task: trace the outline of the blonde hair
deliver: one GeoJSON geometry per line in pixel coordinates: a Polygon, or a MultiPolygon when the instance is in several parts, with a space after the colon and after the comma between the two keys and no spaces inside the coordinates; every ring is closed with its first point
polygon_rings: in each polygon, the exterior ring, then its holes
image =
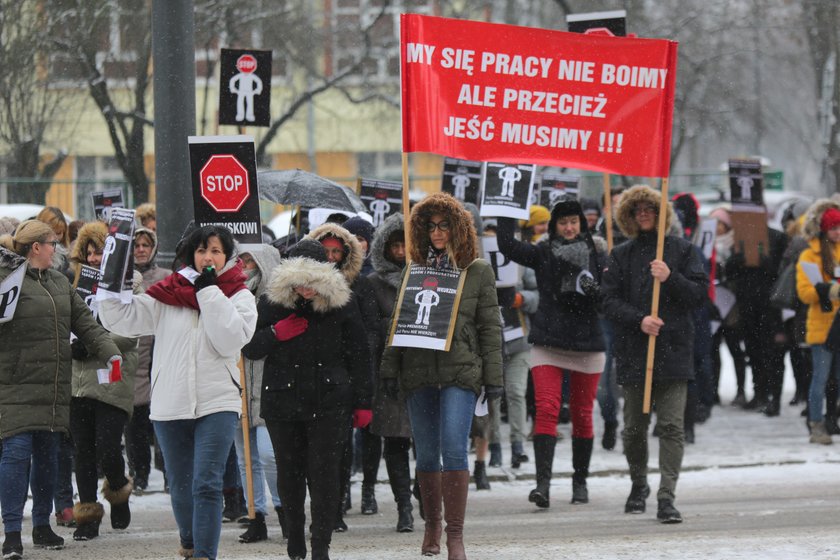
{"type": "Polygon", "coordinates": [[[135,214],[136,218],[140,223],[141,225],[145,225],[148,220],[152,219],[156,219],[156,208],[154,204],[148,202],[139,205],[135,210],[135,214]]]}
{"type": "Polygon", "coordinates": [[[23,221],[18,227],[14,236],[6,235],[0,237],[0,244],[6,248],[20,255],[25,257],[29,254],[32,244],[36,242],[44,242],[54,233],[49,225],[36,219],[23,221]]]}
{"type": "Polygon", "coordinates": [[[65,248],[69,246],[69,227],[63,213],[59,208],[47,206],[38,213],[36,219],[50,226],[58,238],[58,240],[65,248]]]}

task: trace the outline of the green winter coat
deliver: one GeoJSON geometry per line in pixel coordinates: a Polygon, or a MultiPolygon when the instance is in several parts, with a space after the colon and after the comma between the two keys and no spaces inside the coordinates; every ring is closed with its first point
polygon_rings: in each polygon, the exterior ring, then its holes
{"type": "MultiPolygon", "coordinates": [[[[28,268],[23,283],[16,311],[12,320],[0,325],[0,439],[30,431],[52,431],[67,432],[69,427],[69,404],[71,396],[71,361],[70,330],[85,343],[89,352],[99,359],[100,367],[105,367],[110,357],[120,353],[110,336],[94,319],[81,297],[74,291],[66,277],[58,271],[28,268]]],[[[25,259],[0,246],[0,281],[6,278],[25,259]]]]}
{"type": "Polygon", "coordinates": [[[119,336],[111,333],[111,338],[117,346],[123,359],[121,367],[122,379],[118,382],[103,385],[98,382],[97,370],[104,367],[98,358],[94,357],[83,360],[72,360],[72,397],[76,398],[83,397],[93,399],[111,405],[127,412],[130,417],[133,412],[134,390],[135,377],[138,361],[138,339],[119,336]]]}
{"type": "Polygon", "coordinates": [[[466,270],[466,277],[458,311],[452,343],[449,352],[415,348],[389,347],[384,350],[380,372],[380,378],[398,378],[402,395],[427,386],[458,386],[480,394],[482,385],[502,386],[502,337],[494,274],[491,265],[483,260],[475,260],[466,270]]]}

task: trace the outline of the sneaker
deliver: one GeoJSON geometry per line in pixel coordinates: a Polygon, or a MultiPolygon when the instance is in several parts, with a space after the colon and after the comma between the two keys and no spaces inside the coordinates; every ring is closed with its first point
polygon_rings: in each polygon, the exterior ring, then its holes
{"type": "Polygon", "coordinates": [[[679,511],[675,508],[671,499],[659,499],[658,504],[657,519],[664,524],[672,524],[681,523],[683,520],[679,511]]]}
{"type": "Polygon", "coordinates": [[[33,544],[35,548],[43,548],[53,550],[58,550],[64,548],[64,539],[53,532],[52,528],[48,525],[42,525],[44,526],[33,527],[32,534],[33,544]]]}
{"type": "Polygon", "coordinates": [[[650,488],[647,484],[639,485],[634,484],[631,489],[631,492],[627,499],[625,506],[625,513],[632,514],[641,514],[645,512],[646,508],[646,500],[650,494],[650,488]]]}
{"type": "Polygon", "coordinates": [[[55,514],[56,519],[56,523],[58,526],[69,527],[75,527],[76,525],[75,520],[73,514],[73,507],[68,507],[59,512],[55,514]]]}
{"type": "Polygon", "coordinates": [[[23,556],[23,549],[21,539],[20,531],[15,532],[7,532],[5,535],[5,539],[2,548],[3,560],[20,560],[23,556]]]}

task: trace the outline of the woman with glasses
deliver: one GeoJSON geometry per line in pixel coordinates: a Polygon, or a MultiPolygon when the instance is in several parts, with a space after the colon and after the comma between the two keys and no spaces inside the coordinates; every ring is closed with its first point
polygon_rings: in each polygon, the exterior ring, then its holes
{"type": "Polygon", "coordinates": [[[530,354],[536,408],[534,445],[537,487],[529,493],[529,500],[542,509],[550,506],[549,492],[557,434],[557,422],[561,407],[563,378],[568,375],[570,383],[570,408],[572,420],[572,504],[588,503],[587,480],[593,445],[593,411],[599,378],[605,363],[605,346],[598,315],[599,285],[606,257],[606,244],[599,239],[599,246],[588,231],[586,219],[580,204],[574,197],[562,194],[552,208],[547,238],[534,245],[514,239],[514,220],[506,218],[499,218],[497,235],[500,252],[515,262],[535,270],[540,297],[537,312],[531,316],[529,340],[533,345],[530,354]]]}
{"type": "MultiPolygon", "coordinates": [[[[70,405],[70,426],[75,446],[75,470],[79,501],[74,507],[74,519],[77,526],[73,535],[74,540],[83,541],[98,537],[100,523],[104,514],[104,508],[97,500],[98,470],[105,476],[101,494],[110,504],[110,522],[113,529],[126,529],[131,521],[129,498],[133,489],[133,483],[126,475],[122,451],[123,429],[133,409],[133,391],[138,358],[137,339],[111,335],[120,350],[123,360],[121,380],[111,383],[100,383],[97,377],[98,360],[90,355],[85,344],[78,338],[71,343],[73,362],[72,398],[70,405]]],[[[75,269],[75,284],[78,284],[83,264],[99,270],[108,229],[103,222],[93,221],[80,228],[71,256],[71,267],[75,269]]],[[[136,272],[135,284],[139,293],[142,277],[136,272]]]]}
{"type": "MultiPolygon", "coordinates": [[[[52,510],[59,436],[68,431],[71,393],[71,331],[82,341],[103,369],[121,361],[120,352],[107,332],[97,324],[88,308],[64,275],[51,268],[58,241],[51,227],[37,219],[20,223],[14,235],[0,237],[0,282],[5,280],[23,265],[24,273],[13,317],[0,325],[0,428],[3,450],[0,460],[0,503],[5,535],[2,551],[4,558],[12,560],[22,558],[21,526],[28,485],[32,493],[32,539],[35,547],[61,549],[65,541],[51,530],[49,522],[52,510]]],[[[10,313],[5,307],[0,314],[10,313]]]]}
{"type": "Polygon", "coordinates": [[[410,261],[432,268],[458,271],[466,275],[457,312],[452,343],[449,352],[415,348],[387,347],[384,352],[380,373],[385,392],[392,396],[400,394],[406,399],[417,456],[417,473],[426,525],[422,548],[423,555],[440,554],[441,516],[446,519],[448,560],[462,560],[466,558],[463,541],[463,528],[469,479],[467,442],[477,399],[483,387],[487,399],[502,396],[501,326],[493,270],[487,261],[478,259],[478,242],[471,215],[454,197],[445,193],[437,193],[427,197],[413,208],[410,217],[410,261]]]}

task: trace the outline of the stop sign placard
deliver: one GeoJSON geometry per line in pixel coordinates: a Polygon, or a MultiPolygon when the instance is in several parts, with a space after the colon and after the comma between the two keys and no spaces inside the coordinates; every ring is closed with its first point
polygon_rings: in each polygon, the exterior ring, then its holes
{"type": "Polygon", "coordinates": [[[200,185],[200,194],[216,212],[238,212],[250,195],[250,187],[247,169],[231,154],[217,154],[211,156],[199,173],[200,185]]]}

